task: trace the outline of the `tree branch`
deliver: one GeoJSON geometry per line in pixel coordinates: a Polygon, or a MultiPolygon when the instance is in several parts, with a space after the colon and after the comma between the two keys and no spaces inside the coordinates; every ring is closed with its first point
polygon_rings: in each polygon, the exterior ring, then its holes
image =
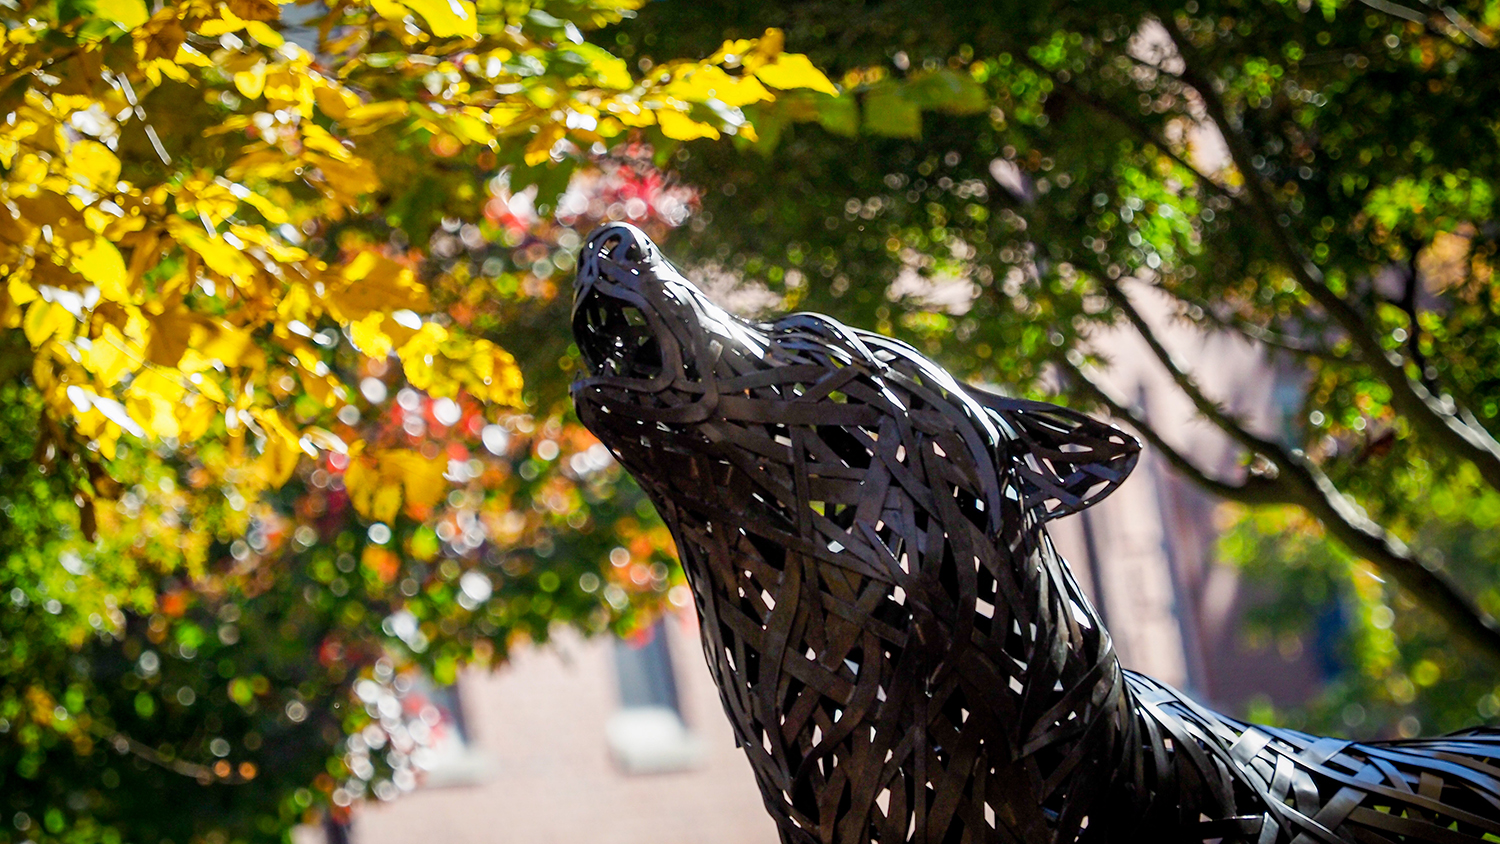
{"type": "Polygon", "coordinates": [[[1288,469],[1305,492],[1298,502],[1320,521],[1328,532],[1342,542],[1351,552],[1376,566],[1448,625],[1450,629],[1493,661],[1500,662],[1500,625],[1467,596],[1435,562],[1418,554],[1403,542],[1370,518],[1363,510],[1338,491],[1330,479],[1304,455],[1297,451],[1292,463],[1281,466],[1285,473],[1288,469]]]}
{"type": "Polygon", "coordinates": [[[123,733],[99,730],[119,753],[129,753],[149,763],[185,777],[191,778],[204,785],[215,783],[234,785],[248,783],[254,778],[253,771],[249,777],[231,766],[229,773],[222,775],[216,773],[210,766],[185,761],[177,758],[165,756],[154,748],[123,733]]]}
{"type": "Polygon", "coordinates": [[[1122,308],[1156,355],[1198,410],[1244,447],[1274,461],[1276,473],[1254,475],[1238,486],[1210,476],[1169,445],[1143,417],[1109,395],[1070,361],[1065,365],[1079,377],[1082,389],[1124,419],[1163,454],[1168,463],[1208,491],[1244,504],[1297,504],[1307,510],[1352,553],[1370,562],[1446,622],[1455,633],[1495,662],[1500,662],[1500,624],[1481,610],[1434,562],[1421,556],[1375,521],[1339,491],[1330,478],[1300,450],[1292,450],[1248,432],[1204,395],[1190,376],[1176,364],[1127,300],[1122,308]]]}
{"type": "Polygon", "coordinates": [[[1199,486],[1222,498],[1249,505],[1288,503],[1288,498],[1273,494],[1272,488],[1257,476],[1240,485],[1213,477],[1168,443],[1137,411],[1114,398],[1083,372],[1082,368],[1064,359],[1060,363],[1075,376],[1077,386],[1082,393],[1109,409],[1112,416],[1126,421],[1175,469],[1199,486]]]}
{"type": "Polygon", "coordinates": [[[1213,423],[1244,448],[1278,460],[1286,454],[1280,444],[1253,434],[1215,402],[1208,398],[1184,368],[1179,365],[1117,283],[1107,280],[1102,283],[1111,299],[1147,344],[1153,354],[1168,372],[1174,383],[1191,401],[1198,412],[1213,423]]]}
{"type": "Polygon", "coordinates": [[[1289,335],[1257,324],[1241,317],[1220,315],[1210,303],[1197,300],[1166,284],[1156,284],[1152,287],[1185,306],[1202,310],[1202,317],[1188,315],[1188,319],[1196,323],[1200,320],[1215,328],[1241,336],[1251,341],[1259,343],[1303,357],[1329,360],[1349,363],[1350,359],[1344,354],[1314,341],[1289,335]]]}
{"type": "Polygon", "coordinates": [[[1428,0],[1420,1],[1433,11],[1427,14],[1387,0],[1360,0],[1364,5],[1395,17],[1421,24],[1428,33],[1461,47],[1470,46],[1455,39],[1453,30],[1457,30],[1476,44],[1492,49],[1495,45],[1492,39],[1481,31],[1455,9],[1449,6],[1441,6],[1428,0]],[[1452,30],[1446,30],[1432,19],[1439,13],[1452,30]]]}
{"type": "Polygon", "coordinates": [[[1214,86],[1196,73],[1197,58],[1192,47],[1174,38],[1185,67],[1179,77],[1198,92],[1210,118],[1218,127],[1234,164],[1243,176],[1246,189],[1248,208],[1260,218],[1261,230],[1270,236],[1272,243],[1296,281],[1349,335],[1362,361],[1391,388],[1393,406],[1446,449],[1473,462],[1490,486],[1500,490],[1500,443],[1483,428],[1465,421],[1471,416],[1407,376],[1401,356],[1385,351],[1357,309],[1327,285],[1321,270],[1308,259],[1279,218],[1283,215],[1268,186],[1250,162],[1253,153],[1243,135],[1237,130],[1214,86]]]}
{"type": "Polygon", "coordinates": [[[1068,82],[1060,80],[1055,73],[1022,52],[1017,58],[1039,73],[1049,76],[1056,87],[1090,108],[1111,119],[1126,129],[1144,143],[1151,145],[1210,189],[1213,193],[1232,199],[1236,196],[1229,187],[1220,184],[1189,162],[1131,115],[1107,101],[1068,82]]]}
{"type": "MultiPolygon", "coordinates": [[[[1224,330],[1236,333],[1249,340],[1303,357],[1348,362],[1347,357],[1325,346],[1269,329],[1246,320],[1225,318],[1213,313],[1211,309],[1198,305],[1205,311],[1206,317],[1211,324],[1224,330]]],[[[1182,301],[1187,301],[1177,294],[1164,288],[1157,288],[1162,289],[1182,301]]]]}

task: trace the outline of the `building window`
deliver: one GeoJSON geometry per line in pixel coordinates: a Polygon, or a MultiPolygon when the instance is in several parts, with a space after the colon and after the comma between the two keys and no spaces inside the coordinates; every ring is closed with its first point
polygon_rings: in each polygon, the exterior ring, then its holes
{"type": "Polygon", "coordinates": [[[620,639],[613,642],[614,660],[618,682],[620,708],[606,723],[606,736],[611,755],[624,772],[634,774],[660,773],[690,769],[696,766],[703,756],[701,743],[688,729],[683,719],[678,689],[672,663],[668,629],[664,621],[660,621],[629,639],[620,639]]]}
{"type": "Polygon", "coordinates": [[[495,764],[491,756],[473,744],[466,724],[458,685],[438,685],[423,673],[414,673],[398,681],[404,720],[418,747],[412,754],[412,762],[420,773],[420,783],[426,787],[468,786],[482,783],[493,776],[495,764]]]}

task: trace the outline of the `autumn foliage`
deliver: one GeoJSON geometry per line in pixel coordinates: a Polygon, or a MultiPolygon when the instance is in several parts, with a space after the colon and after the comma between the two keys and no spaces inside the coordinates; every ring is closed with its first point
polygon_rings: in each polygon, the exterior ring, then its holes
{"type": "MultiPolygon", "coordinates": [[[[556,306],[573,228],[550,221],[566,200],[573,225],[596,223],[624,173],[656,171],[640,154],[697,139],[756,138],[746,111],[795,88],[830,97],[836,90],[804,57],[783,52],[780,32],[727,43],[707,58],[633,68],[586,36],[632,12],[636,0],[567,0],[539,3],[416,0],[278,5],[263,0],[0,2],[0,400],[6,425],[0,453],[0,723],[0,841],[278,840],[294,823],[415,785],[423,729],[383,703],[415,664],[445,683],[462,664],[500,659],[516,638],[543,638],[557,621],[593,630],[629,626],[636,610],[666,598],[674,583],[665,533],[594,440],[525,388],[522,369],[567,328],[524,320],[556,306]]],[[[657,186],[634,194],[629,216],[659,227],[682,222],[676,213],[651,221],[671,194],[657,186]]],[[[540,366],[564,378],[555,353],[540,366]]]]}

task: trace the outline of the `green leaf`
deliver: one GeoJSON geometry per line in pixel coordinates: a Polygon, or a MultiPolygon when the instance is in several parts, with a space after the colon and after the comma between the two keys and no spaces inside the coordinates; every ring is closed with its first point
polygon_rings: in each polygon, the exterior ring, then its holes
{"type": "Polygon", "coordinates": [[[852,138],[858,134],[860,122],[859,108],[853,97],[820,97],[816,99],[817,122],[830,132],[852,138]]]}
{"type": "Polygon", "coordinates": [[[920,106],[905,96],[903,91],[895,85],[885,85],[871,90],[864,99],[864,114],[863,127],[870,133],[884,136],[916,138],[921,136],[921,119],[920,106]]]}
{"type": "Polygon", "coordinates": [[[925,109],[942,111],[953,114],[974,114],[988,110],[989,100],[983,88],[970,74],[944,69],[929,73],[914,75],[906,85],[906,96],[925,109]]]}

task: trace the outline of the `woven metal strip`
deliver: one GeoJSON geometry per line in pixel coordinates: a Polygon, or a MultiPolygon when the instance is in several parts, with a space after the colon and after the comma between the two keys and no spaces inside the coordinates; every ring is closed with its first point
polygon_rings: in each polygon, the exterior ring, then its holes
{"type": "Polygon", "coordinates": [[[1248,725],[1207,710],[1148,677],[1122,670],[1101,620],[1045,534],[1045,522],[1087,507],[1120,486],[1137,461],[1138,444],[1118,429],[1062,407],[998,396],[963,384],[904,343],[807,313],[755,324],[721,311],[680,275],[639,229],[617,224],[590,235],[579,259],[572,330],[589,369],[572,391],[578,415],[640,483],[672,531],[697,602],[705,653],[739,744],[750,759],[766,805],[787,844],[1046,842],[1472,842],[1500,840],[1500,733],[1482,729],[1437,739],[1361,744],[1248,725]]]}

